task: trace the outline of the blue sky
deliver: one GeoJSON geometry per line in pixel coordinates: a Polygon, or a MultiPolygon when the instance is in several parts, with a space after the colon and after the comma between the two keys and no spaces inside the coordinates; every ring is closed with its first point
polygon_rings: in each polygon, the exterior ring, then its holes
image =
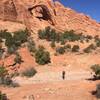
{"type": "Polygon", "coordinates": [[[60,2],[61,2],[66,6],[71,8],[79,12],[85,13],[86,14],[90,16],[94,19],[98,21],[99,23],[100,21],[100,0],[60,0],[60,2]]]}

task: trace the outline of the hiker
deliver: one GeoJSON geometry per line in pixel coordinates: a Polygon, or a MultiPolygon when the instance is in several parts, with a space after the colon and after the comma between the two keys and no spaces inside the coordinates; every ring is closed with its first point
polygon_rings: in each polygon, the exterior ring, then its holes
{"type": "Polygon", "coordinates": [[[62,78],[64,81],[65,77],[65,73],[66,75],[65,71],[62,71],[62,78]]]}

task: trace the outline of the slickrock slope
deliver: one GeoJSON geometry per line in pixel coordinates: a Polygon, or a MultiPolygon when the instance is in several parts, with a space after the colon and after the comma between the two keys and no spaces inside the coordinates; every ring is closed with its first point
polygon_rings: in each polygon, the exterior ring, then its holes
{"type": "MultiPolygon", "coordinates": [[[[89,34],[93,35],[97,34],[98,36],[100,33],[100,24],[96,22],[97,21],[91,19],[90,17],[83,14],[80,14],[73,10],[69,8],[65,8],[63,5],[56,1],[56,2],[51,1],[53,0],[0,0],[0,20],[7,21],[11,21],[9,23],[13,21],[14,22],[18,24],[21,23],[25,25],[29,30],[31,32],[36,32],[40,29],[42,29],[47,26],[50,26],[54,28],[59,31],[70,30],[72,29],[79,33],[89,34]]],[[[6,26],[6,22],[4,25],[5,30],[6,28],[10,29],[7,27],[6,26]]],[[[1,21],[0,22],[1,24],[1,21]]]]}

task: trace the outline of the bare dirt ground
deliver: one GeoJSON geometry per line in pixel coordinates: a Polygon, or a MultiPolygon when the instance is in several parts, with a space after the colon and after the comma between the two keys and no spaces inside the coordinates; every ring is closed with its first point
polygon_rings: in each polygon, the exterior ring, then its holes
{"type": "Polygon", "coordinates": [[[100,59],[99,54],[86,54],[82,55],[68,54],[57,56],[52,56],[52,63],[44,66],[37,65],[34,60],[30,55],[30,54],[24,52],[28,52],[25,50],[23,50],[21,54],[22,54],[22,59],[23,57],[25,62],[21,65],[22,70],[23,69],[33,66],[37,70],[37,74],[33,77],[31,78],[21,77],[17,77],[13,79],[15,81],[20,84],[20,87],[12,88],[4,87],[0,86],[0,90],[4,93],[6,93],[9,99],[12,100],[96,100],[95,96],[92,95],[91,92],[96,90],[96,84],[100,82],[100,81],[94,81],[86,80],[92,77],[90,66],[94,64],[99,64],[100,62],[99,57],[100,59]],[[65,80],[62,79],[62,71],[66,71],[65,80]]]}
{"type": "Polygon", "coordinates": [[[39,67],[38,72],[33,78],[17,77],[13,80],[17,82],[20,84],[20,87],[14,88],[0,87],[0,91],[1,89],[5,94],[6,92],[10,100],[96,100],[96,98],[92,95],[91,94],[92,91],[95,90],[96,81],[92,81],[86,80],[92,77],[91,73],[90,71],[80,70],[74,71],[70,71],[70,69],[63,67],[61,71],[61,68],[60,67],[55,70],[49,67],[48,66],[49,72],[48,70],[46,71],[47,68],[44,67],[44,69],[40,68],[39,67]],[[62,72],[64,69],[66,72],[66,77],[64,81],[62,78],[62,72]],[[31,98],[35,97],[34,98],[34,99],[31,98]]]}

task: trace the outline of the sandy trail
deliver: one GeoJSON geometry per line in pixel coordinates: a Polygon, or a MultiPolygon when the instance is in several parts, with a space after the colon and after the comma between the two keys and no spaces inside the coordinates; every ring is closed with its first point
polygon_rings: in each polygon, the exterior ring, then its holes
{"type": "MultiPolygon", "coordinates": [[[[21,77],[17,77],[13,80],[16,82],[20,84],[26,84],[41,83],[57,82],[61,81],[59,82],[63,81],[62,76],[62,72],[61,71],[57,72],[50,71],[46,72],[42,72],[38,73],[33,77],[31,78],[21,77]]],[[[70,80],[74,81],[74,80],[76,81],[79,80],[77,81],[81,80],[85,80],[91,78],[92,78],[92,76],[90,72],[88,71],[66,71],[65,78],[65,80],[70,80]]]]}

